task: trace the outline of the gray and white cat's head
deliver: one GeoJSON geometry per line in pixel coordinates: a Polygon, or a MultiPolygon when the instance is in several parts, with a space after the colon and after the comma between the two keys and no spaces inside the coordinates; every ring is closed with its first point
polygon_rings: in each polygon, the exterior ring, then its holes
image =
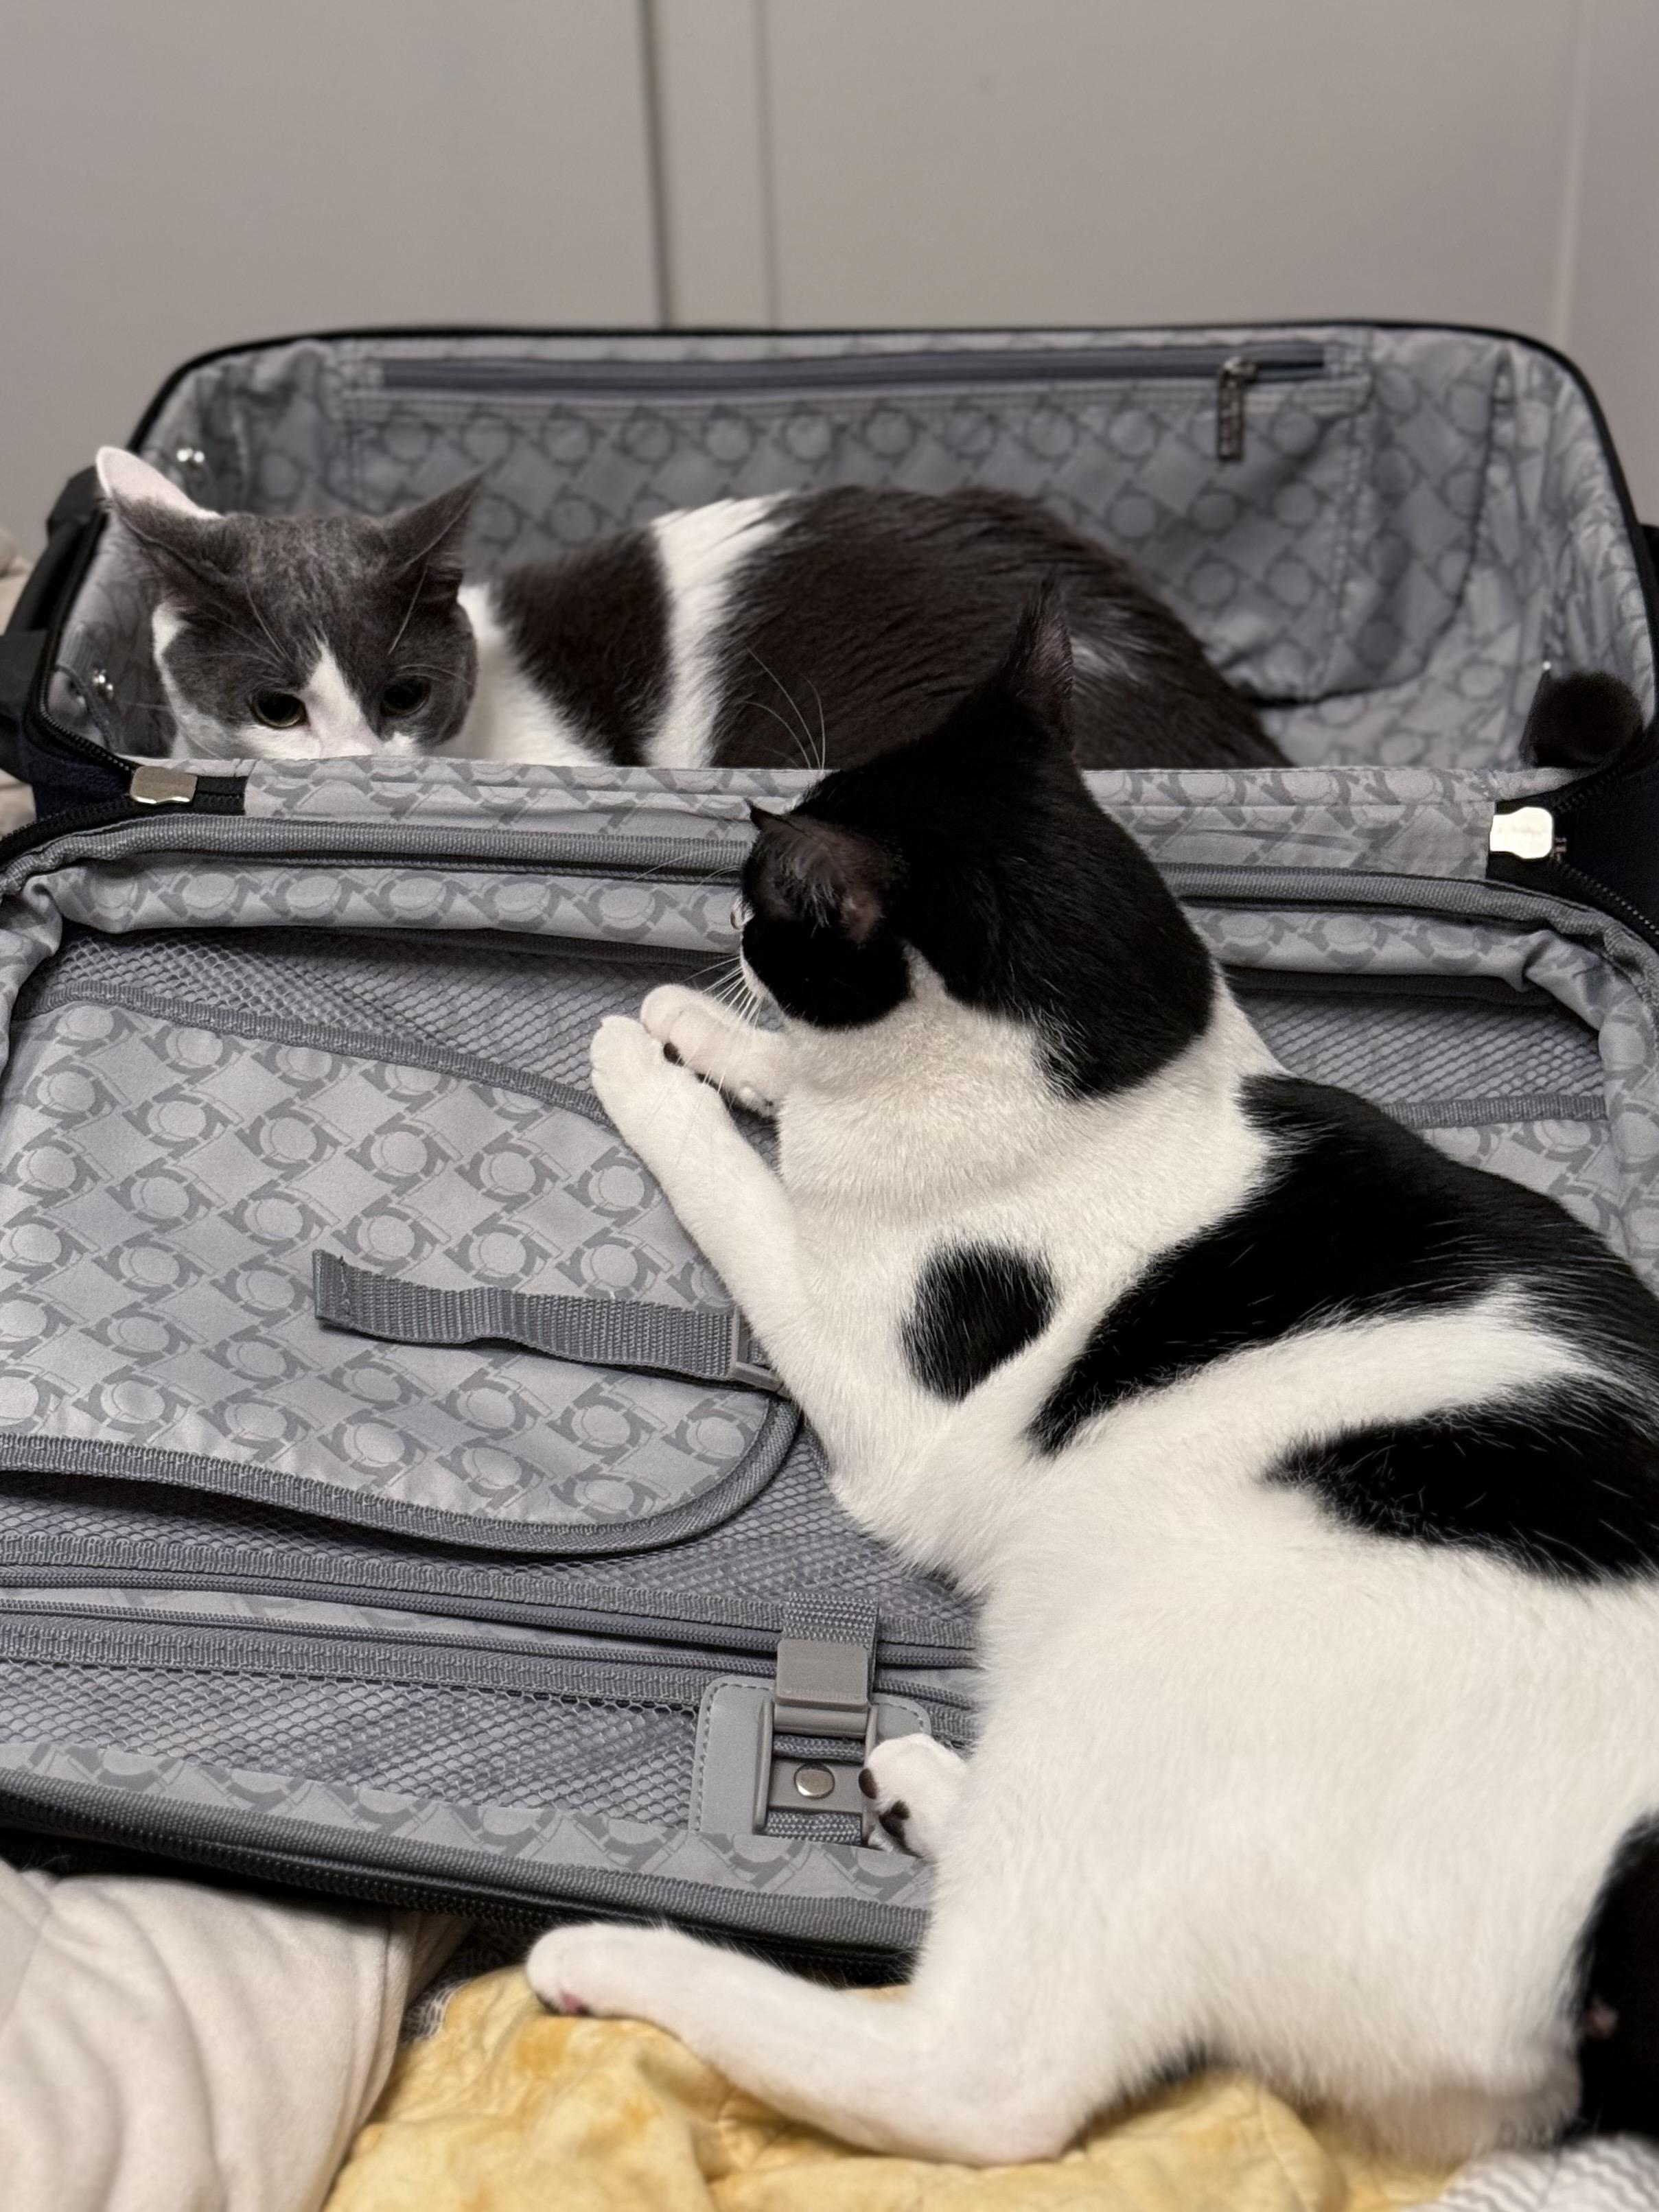
{"type": "Polygon", "coordinates": [[[107,447],[98,453],[98,471],[116,526],[149,589],[153,655],[176,725],[173,750],[182,757],[292,759],[428,753],[455,736],[465,720],[477,677],[474,632],[458,601],[464,548],[476,486],[468,483],[383,520],[351,514],[259,517],[208,511],[135,454],[107,447]]]}

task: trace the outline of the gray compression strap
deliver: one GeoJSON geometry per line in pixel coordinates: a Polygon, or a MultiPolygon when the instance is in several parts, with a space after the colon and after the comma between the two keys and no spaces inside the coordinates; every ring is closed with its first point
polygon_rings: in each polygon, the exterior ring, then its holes
{"type": "Polygon", "coordinates": [[[313,1260],[316,1317],[326,1326],[392,1342],[448,1346],[501,1340],[580,1364],[670,1374],[697,1381],[779,1392],[781,1385],[736,1307],[682,1310],[658,1302],[530,1295],[489,1285],[450,1291],[356,1267],[332,1253],[318,1252],[313,1260]]]}

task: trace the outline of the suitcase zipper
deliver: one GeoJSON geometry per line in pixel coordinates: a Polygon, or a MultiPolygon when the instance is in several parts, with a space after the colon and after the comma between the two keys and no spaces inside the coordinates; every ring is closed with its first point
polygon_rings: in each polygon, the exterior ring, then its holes
{"type": "Polygon", "coordinates": [[[939,353],[875,354],[687,362],[633,361],[552,363],[487,356],[434,361],[388,359],[380,365],[380,386],[386,391],[565,398],[617,397],[678,398],[775,394],[787,398],[820,391],[905,392],[998,386],[1006,388],[1174,381],[1215,384],[1217,460],[1232,464],[1243,459],[1247,392],[1256,383],[1316,380],[1329,373],[1327,348],[1302,342],[1268,342],[1241,349],[1213,345],[1126,346],[1060,351],[952,349],[939,353]]]}
{"type": "Polygon", "coordinates": [[[921,1938],[921,1911],[852,1899],[775,1898],[761,1890],[702,1891],[690,1881],[573,1864],[553,1869],[543,1887],[513,1882],[504,1869],[478,1851],[434,1848],[453,1872],[422,1865],[422,1845],[389,1832],[374,1839],[380,1863],[371,1869],[343,1855],[341,1833],[313,1828],[313,1849],[284,1848],[270,1842],[273,1822],[263,1813],[238,1814],[216,1807],[175,1803],[162,1811],[123,1801],[110,1789],[14,1774],[0,1778],[0,1820],[29,1833],[158,1856],[171,1869],[181,1861],[252,1882],[429,1911],[452,1913],[532,1931],[573,1914],[637,1922],[671,1918],[682,1926],[727,1938],[736,1931],[777,1957],[836,1964],[852,1977],[888,1975],[921,1938]]]}

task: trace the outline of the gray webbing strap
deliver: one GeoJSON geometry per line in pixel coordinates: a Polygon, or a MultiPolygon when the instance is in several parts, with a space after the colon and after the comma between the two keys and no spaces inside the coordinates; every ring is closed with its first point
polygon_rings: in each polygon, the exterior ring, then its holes
{"type": "Polygon", "coordinates": [[[318,1252],[313,1260],[316,1317],[326,1326],[401,1344],[458,1346],[484,1341],[504,1341],[575,1363],[669,1374],[696,1381],[779,1392],[782,1386],[736,1307],[681,1310],[657,1302],[529,1295],[490,1285],[449,1291],[356,1267],[332,1253],[318,1252]]]}

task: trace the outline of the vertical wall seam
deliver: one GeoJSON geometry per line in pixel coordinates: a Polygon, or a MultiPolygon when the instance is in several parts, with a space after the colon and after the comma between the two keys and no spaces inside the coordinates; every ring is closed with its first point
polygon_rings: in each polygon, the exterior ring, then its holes
{"type": "Polygon", "coordinates": [[[773,129],[774,93],[771,72],[767,0],[751,0],[754,26],[755,88],[759,157],[765,318],[768,327],[777,328],[781,319],[781,286],[777,214],[777,179],[773,129]]]}
{"type": "Polygon", "coordinates": [[[1572,303],[1576,282],[1588,132],[1591,41],[1594,35],[1594,0],[1577,0],[1567,113],[1560,221],[1551,311],[1550,342],[1565,351],[1570,349],[1572,303]]]}
{"type": "Polygon", "coordinates": [[[645,142],[654,319],[658,328],[673,328],[678,320],[670,232],[670,212],[660,72],[660,34],[657,0],[637,0],[641,105],[645,142]]]}

